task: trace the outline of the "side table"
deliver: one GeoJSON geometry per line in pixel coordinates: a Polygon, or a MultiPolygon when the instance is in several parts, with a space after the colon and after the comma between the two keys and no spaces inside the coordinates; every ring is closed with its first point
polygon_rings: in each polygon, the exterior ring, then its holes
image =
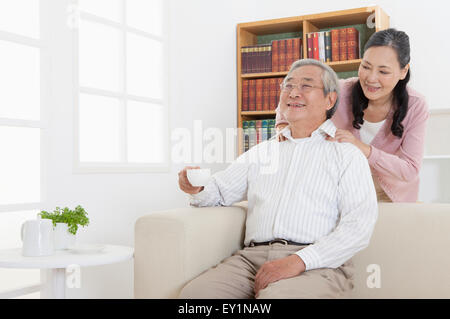
{"type": "Polygon", "coordinates": [[[134,249],[130,247],[113,245],[105,245],[104,249],[99,252],[91,253],[81,253],[68,250],[57,250],[54,255],[41,257],[26,257],[22,256],[22,248],[0,250],[0,268],[41,269],[41,298],[56,299],[65,299],[66,272],[66,268],[73,265],[81,267],[96,266],[116,263],[132,259],[134,254],[134,249]]]}

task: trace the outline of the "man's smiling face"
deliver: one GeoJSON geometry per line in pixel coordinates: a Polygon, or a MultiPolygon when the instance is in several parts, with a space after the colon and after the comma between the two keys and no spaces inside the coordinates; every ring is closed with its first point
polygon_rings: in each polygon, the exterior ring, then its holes
{"type": "Polygon", "coordinates": [[[326,120],[326,111],[331,108],[329,96],[325,96],[323,91],[322,74],[322,70],[319,66],[311,65],[305,65],[293,70],[286,80],[280,96],[280,105],[282,113],[290,124],[293,125],[298,122],[309,123],[316,123],[320,124],[326,120]]]}

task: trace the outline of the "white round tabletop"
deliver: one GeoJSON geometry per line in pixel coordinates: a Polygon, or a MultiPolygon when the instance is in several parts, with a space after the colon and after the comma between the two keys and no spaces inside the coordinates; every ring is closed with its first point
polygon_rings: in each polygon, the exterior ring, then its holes
{"type": "Polygon", "coordinates": [[[67,249],[68,250],[56,250],[54,254],[49,256],[29,257],[22,256],[22,249],[20,248],[0,250],[0,268],[35,268],[44,269],[65,268],[71,265],[76,265],[81,267],[102,265],[115,263],[128,260],[134,257],[134,248],[124,246],[108,245],[104,245],[104,248],[98,252],[90,252],[84,253],[79,251],[67,249]]]}

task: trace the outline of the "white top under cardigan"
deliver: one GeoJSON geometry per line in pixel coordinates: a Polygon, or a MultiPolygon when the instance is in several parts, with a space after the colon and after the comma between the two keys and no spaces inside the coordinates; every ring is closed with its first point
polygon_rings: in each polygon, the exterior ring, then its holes
{"type": "Polygon", "coordinates": [[[191,206],[229,206],[237,202],[248,200],[248,209],[244,244],[248,246],[251,241],[264,242],[279,238],[301,243],[313,243],[296,253],[304,262],[307,270],[319,268],[337,268],[368,245],[377,217],[377,200],[369,166],[367,160],[359,149],[354,144],[325,141],[326,135],[335,136],[336,126],[328,119],[308,138],[295,139],[291,137],[289,126],[280,132],[272,139],[258,144],[242,155],[226,169],[215,174],[203,191],[191,197],[191,206]],[[283,134],[287,139],[284,143],[276,140],[278,134],[283,134]]]}
{"type": "Polygon", "coordinates": [[[379,131],[383,125],[385,121],[386,120],[384,120],[380,122],[373,123],[366,120],[364,120],[364,122],[361,127],[360,130],[360,137],[362,142],[366,144],[370,144],[379,131]]]}

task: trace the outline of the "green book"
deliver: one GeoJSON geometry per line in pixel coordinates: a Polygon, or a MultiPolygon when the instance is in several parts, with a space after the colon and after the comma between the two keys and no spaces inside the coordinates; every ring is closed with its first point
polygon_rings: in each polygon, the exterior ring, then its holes
{"type": "Polygon", "coordinates": [[[262,120],[262,124],[261,126],[262,128],[261,141],[267,141],[268,139],[268,120],[262,120]]]}
{"type": "Polygon", "coordinates": [[[257,138],[256,125],[256,121],[254,120],[250,121],[248,121],[249,126],[248,130],[249,140],[249,149],[250,149],[257,144],[257,138]]]}
{"type": "Polygon", "coordinates": [[[243,121],[243,152],[244,152],[248,151],[249,147],[249,128],[248,121],[243,121]]]}

